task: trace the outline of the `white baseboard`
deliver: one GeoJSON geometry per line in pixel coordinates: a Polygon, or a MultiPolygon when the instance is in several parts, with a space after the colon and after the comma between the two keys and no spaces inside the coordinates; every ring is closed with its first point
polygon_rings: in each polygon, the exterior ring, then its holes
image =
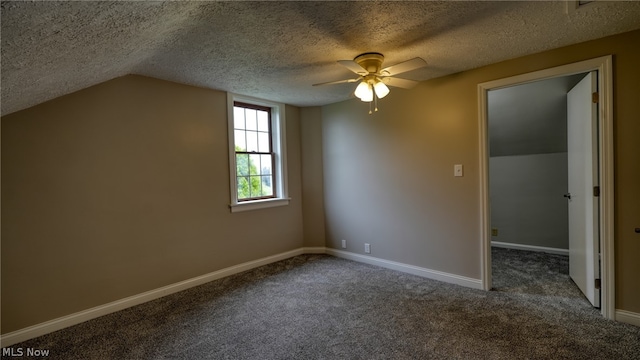
{"type": "Polygon", "coordinates": [[[476,289],[482,289],[482,284],[480,279],[475,279],[443,272],[420,267],[373,257],[329,248],[327,248],[326,253],[337,257],[369,264],[416,275],[431,279],[459,285],[476,289]]]}
{"type": "Polygon", "coordinates": [[[0,337],[0,343],[1,347],[9,346],[96,318],[171,294],[215,280],[275,262],[306,253],[324,253],[324,247],[320,248],[301,248],[233,266],[149,291],[75,313],[5,334],[0,337]]]}
{"type": "Polygon", "coordinates": [[[640,313],[636,313],[624,310],[615,309],[615,320],[617,321],[626,323],[634,325],[640,327],[640,313]]]}
{"type": "Polygon", "coordinates": [[[302,248],[302,253],[305,254],[325,254],[326,252],[326,248],[324,247],[306,247],[302,248]]]}
{"type": "Polygon", "coordinates": [[[564,249],[547,247],[543,247],[530,245],[511,243],[492,241],[490,246],[505,248],[521,250],[543,252],[548,253],[569,256],[569,249],[564,249]]]}

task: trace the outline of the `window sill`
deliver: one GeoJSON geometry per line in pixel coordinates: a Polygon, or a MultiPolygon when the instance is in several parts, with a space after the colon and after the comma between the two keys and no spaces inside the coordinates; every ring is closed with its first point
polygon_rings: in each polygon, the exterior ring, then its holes
{"type": "Polygon", "coordinates": [[[243,202],[238,203],[229,205],[230,209],[232,213],[245,211],[256,210],[260,209],[280,206],[284,206],[289,204],[290,198],[277,198],[275,199],[271,199],[259,200],[243,202]]]}

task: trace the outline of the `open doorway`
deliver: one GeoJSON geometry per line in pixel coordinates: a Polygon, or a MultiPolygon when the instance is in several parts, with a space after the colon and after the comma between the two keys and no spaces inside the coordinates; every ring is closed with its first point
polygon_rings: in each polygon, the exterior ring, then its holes
{"type": "MultiPolygon", "coordinates": [[[[582,294],[571,280],[569,259],[570,248],[568,171],[569,167],[568,130],[568,112],[569,94],[575,94],[574,87],[590,73],[578,73],[488,91],[488,115],[489,179],[491,234],[492,289],[499,291],[559,296],[582,299],[582,294]]],[[[591,103],[592,97],[589,92],[579,101],[591,103]]],[[[575,213],[575,203],[582,197],[574,196],[571,210],[575,213]]]]}
{"type": "Polygon", "coordinates": [[[478,84],[480,132],[481,204],[481,234],[483,254],[482,282],[484,289],[489,290],[492,285],[491,262],[491,232],[492,228],[489,168],[490,162],[489,139],[489,92],[523,84],[530,84],[538,81],[569,77],[574,75],[593,71],[597,71],[597,80],[600,85],[600,91],[596,97],[599,102],[600,112],[600,121],[596,130],[597,138],[597,160],[600,164],[597,176],[600,182],[600,197],[596,200],[600,207],[600,211],[597,215],[598,235],[600,242],[601,266],[602,270],[600,287],[602,295],[601,312],[605,318],[614,319],[615,313],[614,299],[613,248],[613,156],[612,111],[611,57],[608,56],[554,68],[485,83],[478,84]]]}

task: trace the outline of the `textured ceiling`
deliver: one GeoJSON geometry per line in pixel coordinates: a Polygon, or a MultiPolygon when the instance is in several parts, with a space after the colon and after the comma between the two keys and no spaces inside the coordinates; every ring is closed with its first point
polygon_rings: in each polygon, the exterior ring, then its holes
{"type": "Polygon", "coordinates": [[[386,66],[415,57],[423,57],[429,66],[403,75],[416,80],[425,80],[525,55],[640,28],[640,2],[596,2],[567,13],[565,2],[311,2],[137,2],[3,1],[1,5],[1,64],[2,114],[8,114],[74,91],[127,74],[139,74],[209,88],[230,91],[299,106],[321,105],[348,99],[355,85],[347,84],[315,87],[311,84],[352,77],[352,73],[335,62],[369,51],[383,52],[386,66]]]}

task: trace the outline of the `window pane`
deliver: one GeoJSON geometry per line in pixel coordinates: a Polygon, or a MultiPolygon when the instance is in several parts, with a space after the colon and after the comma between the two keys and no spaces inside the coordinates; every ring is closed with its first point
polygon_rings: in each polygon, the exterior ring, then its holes
{"type": "Polygon", "coordinates": [[[247,143],[247,150],[245,151],[254,152],[258,151],[258,144],[257,133],[253,131],[246,131],[247,143]]]}
{"type": "Polygon", "coordinates": [[[245,134],[246,132],[242,130],[234,130],[235,136],[235,151],[246,151],[246,141],[245,134]]]}
{"type": "Polygon", "coordinates": [[[249,160],[249,167],[250,175],[260,175],[260,159],[261,155],[255,154],[251,154],[249,160]]]}
{"type": "Polygon", "coordinates": [[[268,133],[262,132],[258,132],[258,144],[259,152],[270,152],[269,135],[268,133]]]}
{"type": "Polygon", "coordinates": [[[257,126],[258,131],[262,131],[267,132],[269,131],[268,114],[268,112],[264,111],[258,111],[257,116],[258,114],[257,122],[258,120],[258,128],[257,126]]]}
{"type": "Polygon", "coordinates": [[[250,179],[250,191],[251,197],[260,197],[261,195],[261,183],[260,176],[251,176],[250,179]]]}
{"type": "Polygon", "coordinates": [[[248,178],[246,177],[238,177],[237,179],[238,187],[237,192],[238,190],[238,199],[246,199],[250,197],[249,184],[248,178]]]}
{"type": "Polygon", "coordinates": [[[247,154],[236,154],[236,175],[243,176],[249,175],[249,155],[247,154]]]}
{"type": "Polygon", "coordinates": [[[244,108],[236,107],[234,107],[234,128],[239,129],[245,129],[244,110],[244,108]]]}
{"type": "Polygon", "coordinates": [[[272,173],[272,155],[260,155],[261,157],[261,174],[264,175],[271,175],[272,173]]]}
{"type": "Polygon", "coordinates": [[[257,111],[253,109],[245,109],[246,129],[249,130],[257,130],[257,122],[256,124],[257,118],[257,111]]]}
{"type": "Polygon", "coordinates": [[[273,195],[273,192],[271,184],[272,184],[272,177],[270,176],[261,176],[262,182],[262,196],[269,196],[273,195]]]}

